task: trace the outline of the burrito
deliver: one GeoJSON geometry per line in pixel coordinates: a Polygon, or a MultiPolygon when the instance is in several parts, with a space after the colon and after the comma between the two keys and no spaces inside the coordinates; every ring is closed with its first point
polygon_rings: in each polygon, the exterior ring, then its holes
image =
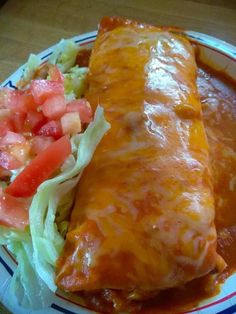
{"type": "Polygon", "coordinates": [[[140,300],[156,294],[162,290],[182,285],[213,270],[220,259],[216,251],[216,232],[214,222],[214,201],[207,141],[203,123],[201,105],[196,85],[196,66],[193,48],[184,36],[155,27],[120,18],[105,17],[101,21],[97,38],[90,59],[88,79],[88,88],[85,96],[94,111],[99,104],[104,108],[106,118],[112,126],[100,143],[90,163],[83,173],[77,188],[77,193],[64,248],[57,262],[56,284],[65,291],[75,292],[84,291],[89,294],[95,291],[120,292],[125,300],[140,300]]]}

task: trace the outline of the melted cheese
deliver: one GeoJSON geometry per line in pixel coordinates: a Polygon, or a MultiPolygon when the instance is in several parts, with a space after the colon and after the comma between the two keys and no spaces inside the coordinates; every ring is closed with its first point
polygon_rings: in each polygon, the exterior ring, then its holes
{"type": "Polygon", "coordinates": [[[208,145],[201,116],[201,108],[196,85],[196,67],[193,50],[190,44],[185,38],[162,31],[154,27],[124,23],[105,32],[104,21],[93,50],[90,62],[89,89],[86,95],[94,110],[99,103],[104,107],[106,116],[111,125],[111,129],[100,144],[91,163],[85,171],[79,184],[76,203],[72,215],[64,251],[58,262],[57,285],[65,290],[73,291],[103,289],[118,289],[141,295],[145,292],[155,291],[177,286],[208,273],[215,267],[217,259],[216,248],[216,231],[214,225],[214,203],[209,164],[208,145]]]}

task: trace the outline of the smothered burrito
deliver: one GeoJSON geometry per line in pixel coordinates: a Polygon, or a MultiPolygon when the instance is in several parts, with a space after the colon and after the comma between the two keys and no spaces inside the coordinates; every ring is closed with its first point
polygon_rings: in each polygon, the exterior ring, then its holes
{"type": "Polygon", "coordinates": [[[89,63],[88,88],[85,95],[94,111],[99,104],[104,108],[105,116],[111,127],[100,143],[90,163],[83,173],[77,188],[77,193],[64,248],[57,262],[56,284],[65,291],[76,292],[83,291],[88,295],[97,292],[112,303],[117,310],[124,310],[123,305],[132,300],[141,300],[157,294],[162,290],[183,285],[214,270],[223,261],[216,251],[216,232],[214,222],[214,200],[209,159],[209,150],[202,118],[202,111],[196,84],[196,66],[193,47],[185,37],[159,28],[119,18],[103,18],[89,63]]]}

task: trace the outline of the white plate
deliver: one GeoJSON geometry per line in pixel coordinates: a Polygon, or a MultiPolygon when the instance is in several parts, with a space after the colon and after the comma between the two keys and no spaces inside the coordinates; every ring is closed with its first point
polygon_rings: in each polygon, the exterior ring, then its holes
{"type": "MultiPolygon", "coordinates": [[[[47,309],[36,311],[27,310],[17,306],[9,296],[7,288],[17,264],[5,248],[0,246],[0,301],[15,314],[48,314],[55,313],[76,314],[95,313],[82,307],[74,301],[69,299],[60,292],[53,296],[51,302],[51,306],[47,309]]],[[[236,80],[236,47],[233,46],[225,42],[207,35],[191,31],[185,31],[186,35],[195,43],[199,46],[200,56],[208,65],[213,66],[219,70],[222,70],[236,80]]],[[[198,307],[186,313],[217,314],[231,314],[236,313],[236,273],[228,278],[222,287],[220,293],[216,296],[201,303],[198,307]]],[[[96,31],[75,37],[72,39],[77,43],[86,47],[91,47],[96,37],[97,33],[96,31]]],[[[21,77],[24,66],[23,65],[5,81],[0,85],[15,88],[16,83],[21,77]]],[[[51,54],[55,46],[52,46],[39,54],[42,62],[46,61],[51,54]]]]}

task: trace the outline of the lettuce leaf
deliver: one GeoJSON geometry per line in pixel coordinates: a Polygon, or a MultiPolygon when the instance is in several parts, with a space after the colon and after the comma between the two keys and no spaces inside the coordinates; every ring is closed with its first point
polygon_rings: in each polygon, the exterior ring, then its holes
{"type": "Polygon", "coordinates": [[[22,76],[22,80],[25,82],[29,82],[33,77],[36,70],[37,70],[41,63],[41,61],[40,57],[34,54],[30,54],[30,55],[27,62],[22,76]]]}
{"type": "Polygon", "coordinates": [[[88,68],[86,67],[79,68],[78,66],[73,66],[68,72],[64,74],[64,82],[65,94],[66,98],[70,101],[76,98],[81,98],[83,95],[85,88],[86,90],[87,79],[86,79],[88,71],[88,68]]]}
{"type": "Polygon", "coordinates": [[[82,171],[89,163],[98,144],[110,126],[106,121],[104,117],[102,108],[98,107],[95,113],[95,117],[93,122],[91,122],[85,132],[78,138],[73,139],[73,141],[78,140],[77,157],[74,166],[68,168],[63,172],[55,177],[42,183],[33,199],[29,213],[30,229],[34,251],[33,254],[33,258],[38,274],[41,278],[53,292],[57,289],[54,281],[54,269],[55,263],[62,249],[64,241],[62,237],[58,231],[55,223],[56,213],[62,199],[67,196],[72,191],[79,181],[82,171]]]}
{"type": "Polygon", "coordinates": [[[37,274],[33,262],[33,251],[32,242],[30,237],[29,228],[24,231],[20,231],[13,229],[1,226],[0,231],[0,245],[6,245],[8,249],[16,258],[18,262],[18,265],[15,271],[8,290],[10,297],[20,305],[33,309],[45,308],[50,305],[51,301],[52,293],[47,286],[37,274]]]}
{"type": "Polygon", "coordinates": [[[71,40],[68,40],[62,39],[57,45],[54,51],[50,57],[49,58],[48,62],[51,64],[56,64],[61,71],[63,73],[64,73],[70,69],[75,63],[77,55],[79,49],[78,45],[71,40]]]}
{"type": "Polygon", "coordinates": [[[4,227],[0,227],[0,244],[4,244],[15,255],[18,262],[18,266],[14,274],[11,284],[12,297],[15,296],[20,305],[33,309],[40,309],[49,306],[52,294],[57,288],[54,281],[55,277],[55,263],[60,254],[64,244],[64,239],[59,230],[61,227],[65,234],[68,223],[68,217],[74,198],[75,188],[85,167],[88,165],[99,142],[110,127],[109,123],[105,119],[102,107],[98,106],[95,115],[94,119],[83,134],[76,135],[71,139],[73,155],[69,157],[61,169],[61,173],[55,177],[46,181],[40,185],[33,199],[29,212],[30,227],[23,231],[19,231],[4,227]]]}

